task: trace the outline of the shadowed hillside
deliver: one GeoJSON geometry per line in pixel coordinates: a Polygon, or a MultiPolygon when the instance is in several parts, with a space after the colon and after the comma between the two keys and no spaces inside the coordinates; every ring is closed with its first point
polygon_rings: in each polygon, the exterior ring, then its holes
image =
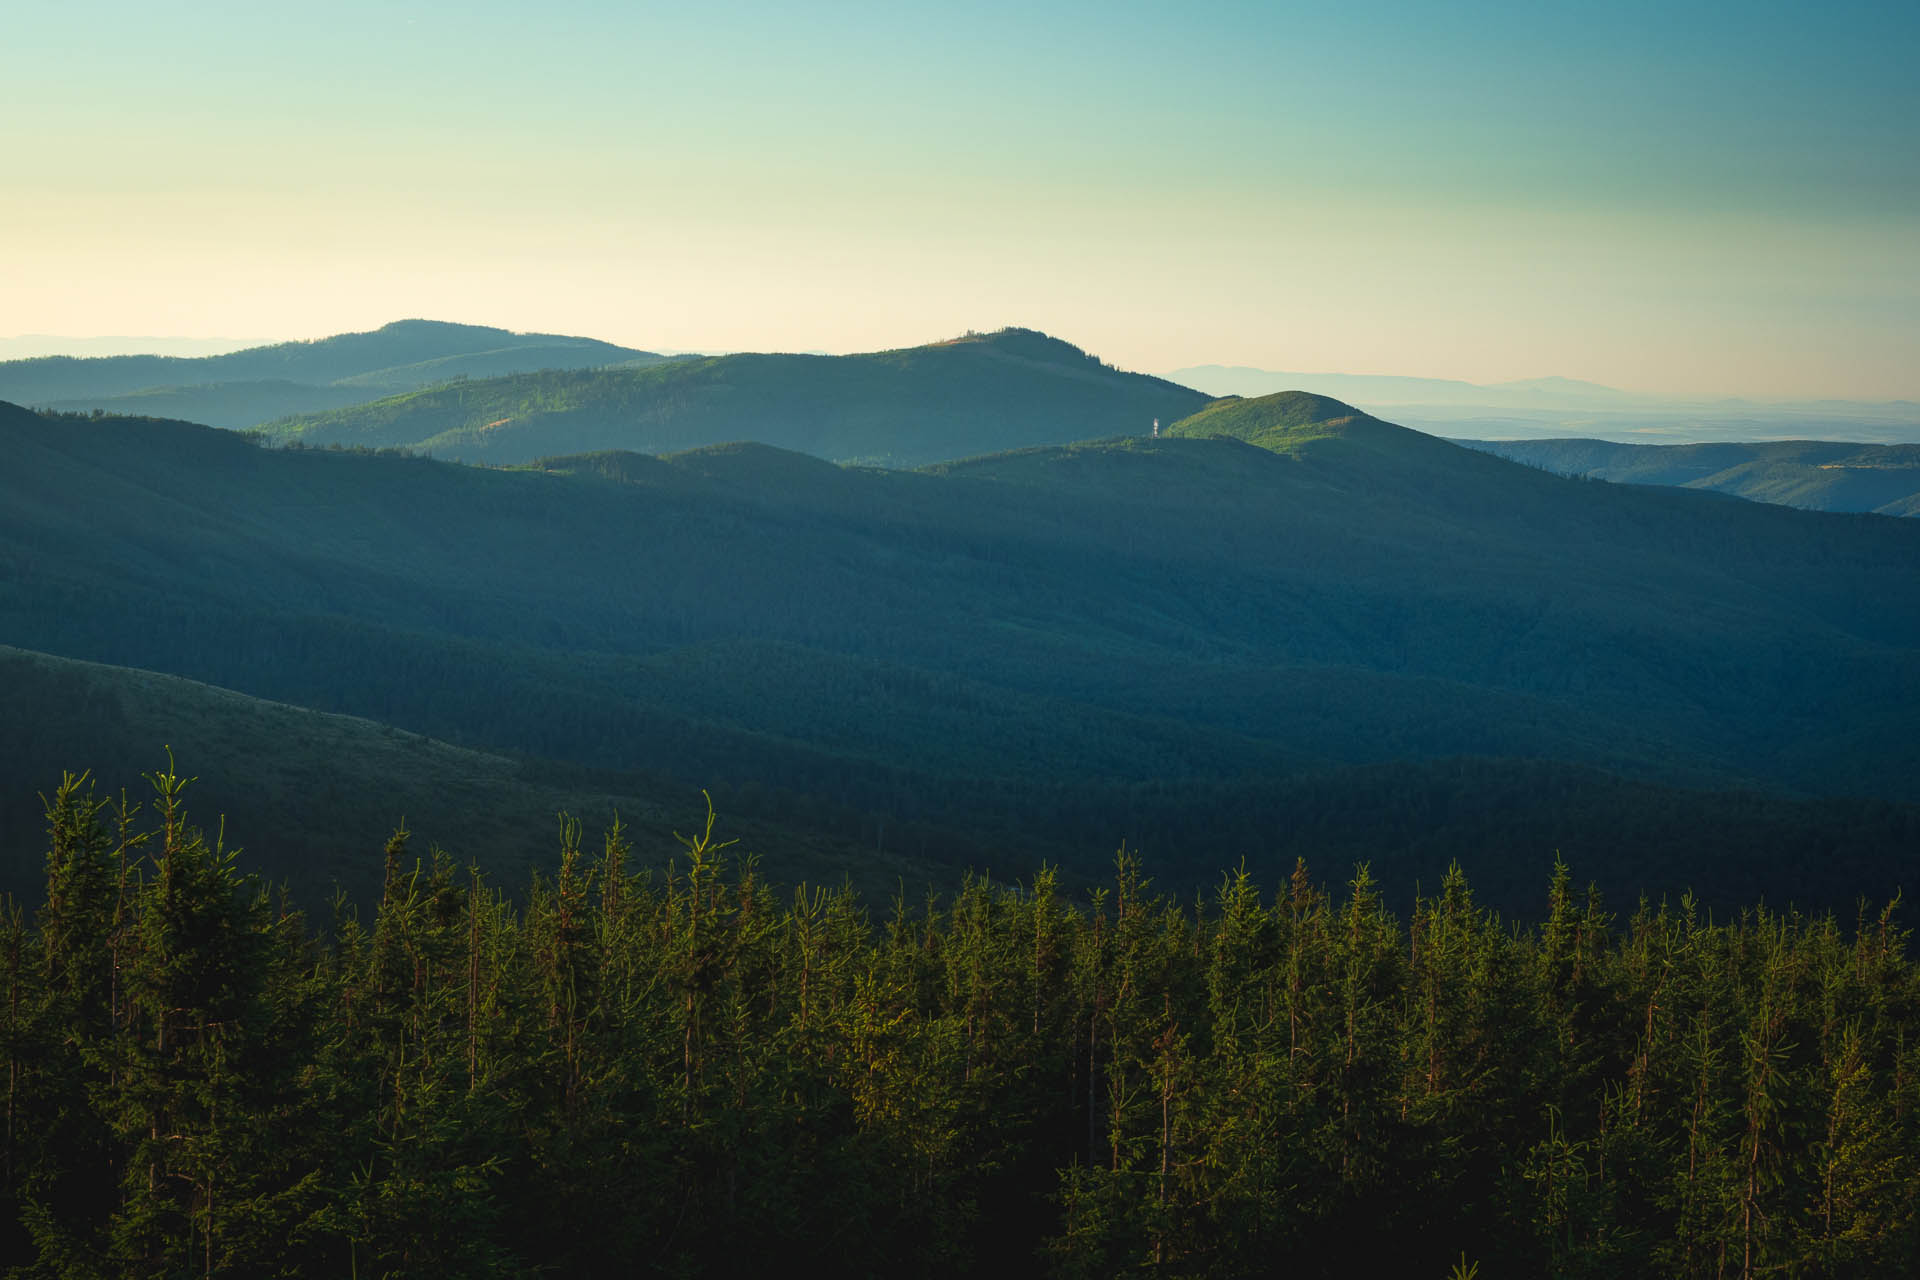
{"type": "MultiPolygon", "coordinates": [[[[66,771],[90,771],[106,793],[141,804],[152,799],[143,775],[165,769],[169,747],[183,775],[194,777],[193,805],[208,829],[244,832],[250,865],[312,908],[326,903],[336,888],[363,903],[378,895],[385,839],[404,823],[426,847],[444,848],[459,862],[475,861],[509,889],[523,889],[529,872],[552,856],[562,811],[580,820],[591,841],[618,816],[642,865],[661,864],[680,848],[671,833],[698,821],[704,802],[696,786],[658,776],[614,776],[451,745],[376,722],[270,701],[155,672],[81,662],[0,646],[0,757],[8,780],[0,790],[0,892],[26,894],[43,877],[44,796],[66,771]]],[[[786,824],[779,827],[733,812],[727,826],[749,851],[765,850],[764,872],[782,882],[852,883],[881,901],[898,886],[946,878],[949,872],[786,824]]]]}
{"type": "MultiPolygon", "coordinates": [[[[1127,438],[990,455],[912,473],[843,467],[757,444],[655,457],[614,452],[503,471],[352,451],[261,449],[243,437],[179,424],[0,412],[0,445],[17,464],[0,475],[0,637],[42,652],[176,673],[249,694],[377,720],[468,747],[661,776],[712,789],[731,810],[816,827],[875,848],[962,865],[1044,857],[1102,861],[1118,838],[1146,840],[1174,868],[1276,858],[1307,837],[1362,852],[1360,814],[1378,810],[1382,843],[1439,853],[1481,839],[1526,795],[1504,853],[1527,866],[1575,838],[1565,814],[1609,812],[1609,802],[1565,803],[1561,769],[1587,770],[1641,797],[1596,829],[1646,831],[1630,813],[1761,813],[1753,807],[1651,797],[1780,791],[1914,801],[1920,526],[1879,517],[1821,515],[1679,491],[1570,481],[1322,405],[1262,418],[1250,401],[1229,421],[1281,451],[1226,438],[1127,438]],[[1363,791],[1299,781],[1366,767],[1407,771],[1363,791]],[[1497,762],[1447,774],[1460,756],[1497,762]]],[[[1884,840],[1800,809],[1800,818],[1752,822],[1755,880],[1884,840]]]]}

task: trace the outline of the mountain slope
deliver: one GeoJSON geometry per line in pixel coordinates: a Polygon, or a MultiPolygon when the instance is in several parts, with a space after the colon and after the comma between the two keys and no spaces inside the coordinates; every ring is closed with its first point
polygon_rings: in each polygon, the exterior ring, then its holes
{"type": "Polygon", "coordinates": [[[1284,456],[1303,468],[1300,477],[1316,476],[1339,488],[1363,482],[1377,499],[1392,491],[1416,503],[1408,512],[1434,507],[1446,510],[1448,520],[1474,520],[1473,505],[1492,504],[1484,518],[1551,522],[1564,499],[1564,490],[1539,486],[1527,472],[1447,440],[1380,420],[1340,401],[1298,390],[1249,399],[1226,398],[1175,424],[1164,433],[1177,439],[1227,438],[1284,456]]]}
{"type": "Polygon", "coordinates": [[[1617,482],[1679,486],[1720,492],[1755,500],[1824,511],[1867,512],[1898,516],[1920,515],[1920,445],[1875,445],[1820,441],[1795,441],[1678,445],[1629,445],[1591,439],[1460,442],[1466,446],[1563,475],[1577,475],[1617,482]]]}
{"type": "Polygon", "coordinates": [[[1446,442],[1380,420],[1336,399],[1301,391],[1285,391],[1250,399],[1229,396],[1168,427],[1167,436],[1197,438],[1222,437],[1239,440],[1271,451],[1297,454],[1305,446],[1319,442],[1339,442],[1324,446],[1340,450],[1363,449],[1383,459],[1406,457],[1433,458],[1445,455],[1446,442]]]}
{"type": "Polygon", "coordinates": [[[408,319],[369,332],[344,334],[309,342],[290,342],[206,357],[119,356],[92,358],[52,357],[0,362],[0,399],[68,410],[100,410],[130,414],[158,413],[225,427],[242,427],[289,414],[336,408],[460,377],[484,377],[554,368],[584,368],[660,362],[663,357],[589,339],[408,319]]]}
{"type": "Polygon", "coordinates": [[[1151,429],[1153,419],[1169,421],[1204,406],[1208,397],[1171,383],[1110,368],[1068,344],[1027,330],[1008,330],[915,348],[850,356],[744,354],[626,369],[536,374],[439,387],[350,409],[286,419],[266,426],[262,433],[273,442],[409,447],[449,459],[514,464],[549,456],[613,450],[666,453],[736,440],[751,440],[830,459],[912,466],[970,454],[1151,429]]]}
{"type": "Polygon", "coordinates": [[[1282,448],[1225,438],[1130,438],[996,454],[909,473],[842,467],[760,445],[552,459],[535,468],[496,471],[373,453],[262,449],[237,436],[173,423],[0,414],[0,641],[45,652],[170,672],[278,700],[377,719],[464,745],[665,775],[732,795],[755,813],[804,817],[881,846],[944,858],[1102,856],[1117,838],[1148,835],[1181,866],[1272,855],[1293,837],[1274,830],[1249,849],[1217,805],[1348,768],[1424,768],[1465,755],[1601,770],[1643,786],[1781,789],[1912,802],[1920,758],[1910,727],[1920,716],[1920,525],[1878,517],[1821,515],[1676,490],[1573,482],[1326,405],[1244,406],[1208,419],[1282,448]]]}
{"type": "MultiPolygon", "coordinates": [[[[0,645],[0,892],[27,893],[43,878],[43,802],[63,771],[91,771],[105,794],[141,802],[152,794],[141,778],[165,765],[168,748],[191,785],[188,810],[206,829],[246,832],[249,867],[317,909],[339,888],[362,904],[378,894],[384,841],[401,824],[415,833],[417,853],[443,847],[459,861],[477,861],[502,885],[517,891],[533,868],[550,866],[561,811],[580,819],[590,841],[618,815],[642,864],[664,864],[678,849],[671,832],[699,819],[704,802],[697,788],[658,777],[604,776],[455,746],[357,717],[323,713],[149,671],[80,662],[0,645]]],[[[944,878],[944,870],[820,836],[792,823],[778,828],[728,812],[726,831],[765,855],[764,872],[784,882],[836,883],[844,876],[881,898],[899,884],[944,878]]]]}
{"type": "MultiPolygon", "coordinates": [[[[167,747],[189,778],[188,809],[195,822],[245,839],[247,866],[319,912],[338,890],[362,906],[378,893],[385,838],[404,822],[421,853],[438,847],[516,890],[532,869],[551,867],[560,812],[580,819],[590,842],[617,814],[643,867],[679,854],[672,832],[697,819],[704,800],[693,786],[657,776],[613,774],[460,748],[367,720],[312,711],[154,673],[0,647],[0,892],[31,895],[43,879],[44,799],[63,770],[89,770],[105,795],[141,803],[151,793],[142,776],[163,766],[167,747]]],[[[1356,860],[1405,881],[1430,880],[1456,859],[1474,866],[1479,900],[1511,914],[1532,914],[1550,853],[1562,855],[1616,898],[1694,890],[1702,905],[1745,904],[1761,899],[1846,909],[1861,891],[1878,901],[1900,888],[1907,852],[1920,837],[1920,808],[1664,787],[1587,768],[1516,759],[1441,759],[1316,770],[1281,779],[1185,784],[1174,807],[1144,791],[1060,787],[1050,802],[1088,831],[1127,813],[1125,838],[1178,876],[1183,857],[1207,876],[1206,853],[1228,849],[1284,870],[1298,857],[1336,879],[1356,860]]],[[[777,884],[850,882],[871,902],[950,880],[951,867],[814,830],[804,815],[754,816],[752,790],[721,792],[722,826],[777,884]]],[[[1100,872],[1067,841],[1039,845],[979,840],[966,860],[1007,874],[1063,855],[1096,881],[1100,872]]]]}

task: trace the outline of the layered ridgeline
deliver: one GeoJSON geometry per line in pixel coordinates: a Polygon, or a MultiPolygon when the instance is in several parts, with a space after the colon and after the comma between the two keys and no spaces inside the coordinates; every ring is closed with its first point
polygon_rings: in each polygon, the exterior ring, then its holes
{"type": "Polygon", "coordinates": [[[1822,441],[1792,441],[1674,445],[1635,445],[1583,439],[1460,442],[1470,447],[1560,474],[1627,483],[1680,486],[1726,493],[1749,499],[1823,511],[1868,512],[1897,516],[1920,516],[1920,444],[1879,445],[1822,441]]]}
{"type": "Polygon", "coordinates": [[[850,469],[762,446],[721,447],[662,458],[620,452],[499,471],[375,453],[262,449],[233,434],[163,422],[0,415],[0,638],[45,653],[170,672],[261,697],[367,717],[463,746],[667,775],[715,790],[727,811],[827,826],[884,849],[1007,869],[1036,856],[1101,861],[1121,837],[1150,849],[1165,874],[1207,874],[1244,853],[1255,868],[1361,855],[1405,881],[1432,882],[1449,857],[1486,850],[1472,870],[1489,895],[1534,882],[1556,846],[1609,887],[1837,901],[1892,889],[1911,850],[1920,707],[1920,525],[1881,518],[1828,516],[1678,491],[1571,481],[1381,423],[1335,402],[1296,396],[1220,404],[1157,441],[1140,437],[995,455],[913,473],[850,469]]]}
{"type": "Polygon", "coordinates": [[[1206,395],[1156,378],[1118,371],[1071,345],[1030,330],[1010,329],[915,348],[847,356],[740,354],[637,368],[544,373],[437,387],[352,408],[288,418],[261,429],[274,443],[410,448],[453,460],[515,464],[550,456],[611,450],[659,454],[747,439],[832,460],[913,466],[969,455],[1151,430],[1154,419],[1169,423],[1206,405],[1206,395]]]}
{"type": "Polygon", "coordinates": [[[58,356],[0,362],[0,400],[68,410],[156,415],[240,429],[289,414],[343,407],[454,379],[485,378],[529,371],[659,363],[664,357],[591,339],[408,319],[372,331],[251,348],[218,356],[189,358],[142,355],[84,358],[58,356]]]}

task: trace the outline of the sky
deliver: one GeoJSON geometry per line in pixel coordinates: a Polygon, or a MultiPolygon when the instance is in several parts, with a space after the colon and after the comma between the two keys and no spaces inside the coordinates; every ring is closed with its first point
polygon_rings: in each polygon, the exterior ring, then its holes
{"type": "Polygon", "coordinates": [[[652,350],[874,350],[1015,324],[1046,330],[1125,368],[1158,371],[1203,364],[1498,381],[1555,374],[1651,392],[1920,399],[1920,13],[1913,4],[1516,3],[784,4],[340,0],[316,6],[109,0],[9,0],[9,69],[0,90],[0,333],[311,339],[410,316],[586,335],[652,350]]]}

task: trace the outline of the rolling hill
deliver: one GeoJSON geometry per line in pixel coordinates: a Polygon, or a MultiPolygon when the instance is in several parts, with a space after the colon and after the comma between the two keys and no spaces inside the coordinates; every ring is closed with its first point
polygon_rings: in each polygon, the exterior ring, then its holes
{"type": "MultiPolygon", "coordinates": [[[[245,833],[248,866],[313,908],[327,903],[337,888],[362,905],[378,894],[384,841],[403,824],[415,835],[417,853],[443,847],[460,862],[475,861],[507,887],[523,888],[532,869],[551,866],[562,811],[580,820],[585,840],[596,841],[617,815],[643,864],[662,865],[680,849],[672,834],[699,822],[705,805],[697,787],[657,776],[613,775],[454,746],[376,722],[266,700],[155,672],[76,661],[0,645],[0,757],[8,781],[0,787],[0,892],[28,895],[43,878],[43,803],[63,771],[90,771],[104,795],[139,803],[152,796],[143,776],[165,767],[170,748],[182,774],[195,780],[188,794],[190,816],[210,832],[245,833]]],[[[725,834],[762,858],[765,873],[787,883],[851,883],[879,902],[904,882],[917,888],[936,874],[930,866],[788,824],[777,827],[729,812],[725,834]]]]}
{"type": "Polygon", "coordinates": [[[1447,856],[1495,848],[1512,883],[1533,886],[1555,846],[1623,865],[1653,849],[1671,883],[1740,831],[1751,884],[1816,880],[1818,864],[1898,848],[1920,761],[1910,728],[1920,714],[1920,525],[1878,517],[1816,514],[1677,490],[1572,481],[1392,426],[1331,400],[1281,397],[1216,405],[1155,441],[1138,436],[982,456],[911,473],[842,467],[760,444],[713,447],[661,457],[611,452],[495,470],[371,452],[263,449],[243,437],[177,423],[0,412],[0,641],[49,654],[166,672],[283,702],[372,719],[456,745],[713,787],[724,808],[933,861],[1021,869],[1041,857],[1100,863],[1119,838],[1145,842],[1171,875],[1210,874],[1242,854],[1267,869],[1294,851],[1369,849],[1408,880],[1437,875],[1447,856]]]}
{"type": "Polygon", "coordinates": [[[619,450],[658,454],[747,439],[828,459],[908,467],[979,453],[1126,433],[1148,434],[1155,419],[1169,422],[1203,407],[1209,397],[1172,383],[1113,369],[1069,344],[1029,330],[1012,329],[909,349],[845,356],[743,354],[625,369],[540,373],[433,388],[352,408],[288,418],[261,429],[275,443],[409,448],[460,461],[515,464],[550,456],[619,450]]]}
{"type": "Polygon", "coordinates": [[[1879,445],[1818,441],[1800,441],[1675,445],[1631,445],[1592,439],[1460,442],[1470,447],[1559,474],[1627,483],[1680,486],[1813,510],[1907,516],[1920,515],[1920,445],[1879,445]]]}
{"type": "Polygon", "coordinates": [[[294,413],[337,408],[457,378],[484,378],[529,371],[656,363],[666,358],[590,339],[407,319],[373,331],[258,347],[208,357],[122,356],[88,358],[48,357],[0,362],[0,399],[64,410],[165,416],[238,429],[294,413]]]}

